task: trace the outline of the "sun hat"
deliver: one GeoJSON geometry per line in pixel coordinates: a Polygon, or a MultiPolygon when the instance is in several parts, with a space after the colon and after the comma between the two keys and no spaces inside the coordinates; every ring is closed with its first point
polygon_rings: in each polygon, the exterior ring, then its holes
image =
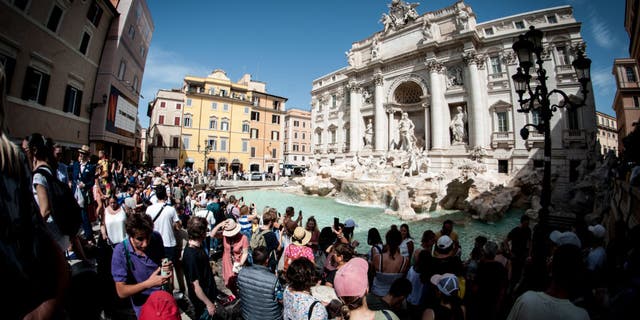
{"type": "Polygon", "coordinates": [[[360,297],[364,296],[368,288],[368,271],[369,265],[367,261],[361,258],[354,258],[350,260],[337,271],[334,280],[334,288],[338,297],[360,297]]]}
{"type": "Polygon", "coordinates": [[[312,296],[319,300],[321,302],[328,303],[333,300],[337,300],[339,296],[337,296],[334,288],[328,286],[322,285],[318,285],[311,287],[310,291],[312,296]]]}
{"type": "Polygon", "coordinates": [[[442,293],[448,296],[450,296],[456,291],[460,289],[457,276],[450,273],[446,273],[441,275],[439,274],[433,275],[430,280],[432,284],[436,286],[440,291],[442,293]]]}
{"type": "Polygon", "coordinates": [[[303,246],[307,244],[310,241],[312,234],[303,228],[301,227],[296,227],[293,234],[292,239],[292,244],[299,246],[303,246]]]}
{"type": "Polygon", "coordinates": [[[437,247],[440,249],[446,249],[453,245],[453,241],[450,237],[446,235],[442,235],[438,240],[437,243],[437,247]]]}
{"type": "Polygon", "coordinates": [[[140,313],[139,320],[146,320],[157,319],[164,320],[171,320],[180,319],[179,309],[175,298],[169,293],[163,290],[159,290],[152,293],[142,307],[140,313]]]}
{"type": "Polygon", "coordinates": [[[606,233],[606,229],[600,224],[597,224],[593,226],[589,226],[588,229],[596,238],[601,239],[605,237],[606,233]]]}
{"type": "Polygon", "coordinates": [[[240,225],[235,222],[236,221],[232,219],[228,219],[227,218],[225,228],[224,226],[223,236],[228,237],[232,237],[239,233],[241,229],[240,225]]]}
{"type": "Polygon", "coordinates": [[[345,228],[351,228],[358,227],[358,226],[353,219],[349,218],[344,223],[345,228]]]}
{"type": "Polygon", "coordinates": [[[78,152],[84,154],[88,154],[90,153],[90,149],[89,146],[85,145],[82,145],[80,149],[79,148],[78,152]]]}
{"type": "Polygon", "coordinates": [[[556,230],[552,232],[551,231],[550,237],[549,235],[550,240],[558,246],[569,244],[576,246],[581,249],[581,242],[580,240],[574,232],[566,231],[568,232],[561,232],[556,230]]]}

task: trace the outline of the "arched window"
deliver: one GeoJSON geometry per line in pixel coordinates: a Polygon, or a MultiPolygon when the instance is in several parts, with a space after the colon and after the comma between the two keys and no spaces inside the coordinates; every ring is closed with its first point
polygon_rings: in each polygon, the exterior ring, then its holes
{"type": "Polygon", "coordinates": [[[209,129],[213,130],[217,130],[218,125],[218,121],[217,117],[210,117],[209,122],[209,129]]]}
{"type": "Polygon", "coordinates": [[[221,122],[220,130],[223,131],[229,131],[229,119],[225,118],[223,118],[221,122]]]}

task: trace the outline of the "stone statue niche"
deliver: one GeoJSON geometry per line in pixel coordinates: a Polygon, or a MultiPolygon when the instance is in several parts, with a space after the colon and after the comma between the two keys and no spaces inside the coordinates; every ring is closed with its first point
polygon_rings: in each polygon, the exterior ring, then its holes
{"type": "Polygon", "coordinates": [[[466,105],[457,105],[453,106],[450,106],[450,110],[451,120],[449,126],[451,141],[451,145],[464,145],[468,143],[468,127],[467,118],[466,105]]]}
{"type": "Polygon", "coordinates": [[[364,148],[367,149],[373,149],[373,145],[374,131],[373,121],[370,117],[369,119],[365,121],[366,125],[363,140],[364,138],[364,148]]]}

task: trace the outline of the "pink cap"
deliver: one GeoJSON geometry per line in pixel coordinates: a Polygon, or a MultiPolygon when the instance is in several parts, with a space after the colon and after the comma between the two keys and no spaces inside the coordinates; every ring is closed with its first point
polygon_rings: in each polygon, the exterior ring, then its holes
{"type": "Polygon", "coordinates": [[[368,288],[368,278],[367,274],[369,265],[367,261],[361,258],[353,258],[340,268],[335,275],[334,286],[337,296],[342,297],[360,297],[364,296],[368,288]]]}

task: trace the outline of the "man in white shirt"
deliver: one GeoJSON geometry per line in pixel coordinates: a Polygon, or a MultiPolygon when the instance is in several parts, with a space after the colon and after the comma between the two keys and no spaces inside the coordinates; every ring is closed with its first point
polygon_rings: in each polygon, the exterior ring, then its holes
{"type": "Polygon", "coordinates": [[[179,229],[181,225],[177,212],[173,207],[166,204],[167,196],[166,190],[164,186],[161,185],[155,188],[155,191],[158,201],[147,208],[146,214],[150,216],[154,223],[154,231],[158,232],[162,236],[165,253],[165,257],[171,260],[174,264],[177,263],[177,255],[176,248],[177,242],[174,233],[174,228],[179,229]]]}

